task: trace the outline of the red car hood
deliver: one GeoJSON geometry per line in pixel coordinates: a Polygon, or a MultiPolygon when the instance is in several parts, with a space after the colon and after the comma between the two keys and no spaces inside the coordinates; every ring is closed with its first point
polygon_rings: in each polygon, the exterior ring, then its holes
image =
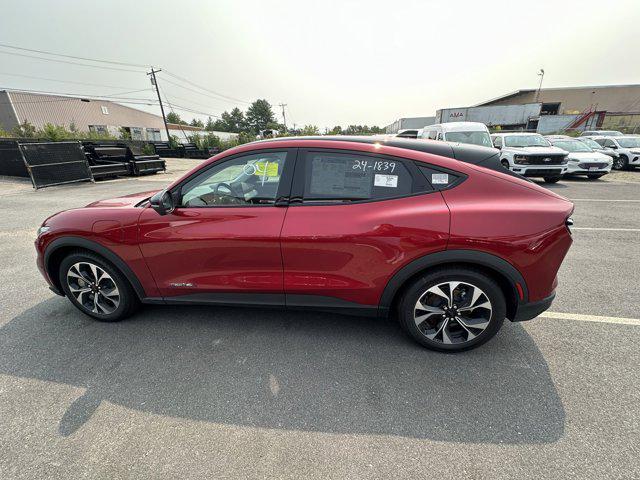
{"type": "Polygon", "coordinates": [[[89,207],[112,208],[133,207],[157,193],[157,191],[151,191],[136,193],[120,197],[109,199],[101,200],[88,204],[85,208],[89,207]]]}

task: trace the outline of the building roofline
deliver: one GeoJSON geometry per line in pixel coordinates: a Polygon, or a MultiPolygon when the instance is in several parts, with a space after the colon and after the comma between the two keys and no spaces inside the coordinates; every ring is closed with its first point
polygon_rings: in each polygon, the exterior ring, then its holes
{"type": "MultiPolygon", "coordinates": [[[[540,92],[562,90],[592,89],[613,88],[617,88],[640,87],[640,84],[619,84],[617,85],[590,85],[582,86],[560,87],[550,87],[542,88],[540,92]]],[[[498,97],[473,105],[474,107],[481,106],[500,100],[503,100],[516,95],[524,93],[534,92],[538,89],[520,89],[498,97]]]]}
{"type": "Polygon", "coordinates": [[[7,92],[12,108],[14,100],[11,96],[12,93],[19,93],[28,95],[32,95],[44,97],[66,98],[70,99],[85,100],[112,104],[116,104],[120,107],[126,108],[134,111],[143,113],[154,116],[160,119],[163,118],[159,115],[126,105],[110,99],[87,96],[77,96],[65,94],[57,94],[32,91],[8,88],[5,87],[0,90],[0,92],[7,92]]]}

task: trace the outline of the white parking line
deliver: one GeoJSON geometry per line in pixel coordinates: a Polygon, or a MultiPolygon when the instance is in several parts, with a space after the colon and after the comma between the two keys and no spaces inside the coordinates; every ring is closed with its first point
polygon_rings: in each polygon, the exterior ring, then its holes
{"type": "Polygon", "coordinates": [[[640,203],[640,199],[595,199],[581,198],[578,198],[574,199],[568,199],[573,202],[577,201],[596,202],[623,202],[636,203],[640,203]]]}
{"type": "Polygon", "coordinates": [[[617,317],[600,316],[581,314],[564,313],[547,311],[538,316],[542,318],[561,319],[592,322],[615,324],[622,324],[627,325],[640,326],[640,319],[617,317]]]}
{"type": "Polygon", "coordinates": [[[571,227],[571,231],[577,230],[594,231],[610,231],[631,232],[640,232],[640,228],[610,228],[588,227],[571,227]]]}

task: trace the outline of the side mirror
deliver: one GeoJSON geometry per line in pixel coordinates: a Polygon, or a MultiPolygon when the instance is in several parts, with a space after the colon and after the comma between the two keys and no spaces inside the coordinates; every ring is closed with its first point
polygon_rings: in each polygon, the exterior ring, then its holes
{"type": "Polygon", "coordinates": [[[174,210],[175,206],[173,197],[169,191],[165,190],[157,193],[150,198],[150,206],[160,215],[165,215],[172,212],[174,210]]]}
{"type": "Polygon", "coordinates": [[[613,149],[617,149],[618,147],[614,144],[615,145],[610,145],[609,148],[613,149]]]}

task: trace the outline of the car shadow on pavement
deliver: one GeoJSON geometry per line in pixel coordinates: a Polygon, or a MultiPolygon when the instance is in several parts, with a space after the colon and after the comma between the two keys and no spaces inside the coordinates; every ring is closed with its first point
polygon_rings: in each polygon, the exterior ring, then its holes
{"type": "Polygon", "coordinates": [[[465,443],[554,443],[564,434],[565,412],[544,359],[532,339],[521,326],[507,322],[498,336],[481,348],[461,354],[443,354],[425,350],[403,334],[394,321],[362,318],[314,312],[196,307],[148,307],[129,320],[113,324],[95,322],[75,310],[64,299],[52,298],[23,312],[0,329],[0,374],[57,382],[84,388],[86,392],[70,405],[57,427],[61,435],[71,435],[89,420],[102,400],[154,414],[243,426],[336,433],[393,435],[465,443]]]}

